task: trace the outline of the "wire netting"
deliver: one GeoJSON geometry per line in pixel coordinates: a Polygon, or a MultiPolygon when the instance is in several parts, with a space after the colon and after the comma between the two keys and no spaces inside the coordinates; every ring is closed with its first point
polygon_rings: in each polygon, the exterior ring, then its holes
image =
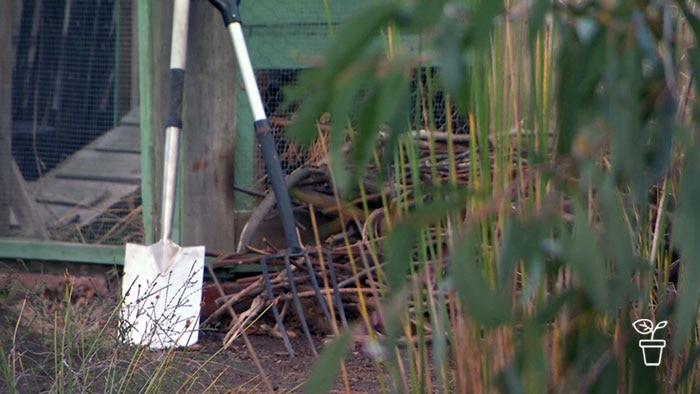
{"type": "MultiPolygon", "coordinates": [[[[309,161],[309,151],[298,146],[285,135],[285,127],[294,118],[297,107],[285,101],[285,91],[296,84],[300,73],[319,64],[326,49],[335,34],[342,29],[349,18],[371,2],[364,1],[350,2],[297,1],[293,3],[282,1],[278,2],[244,2],[241,11],[244,29],[249,43],[249,49],[266,111],[273,127],[284,173],[288,174],[309,161]]],[[[444,132],[448,131],[447,116],[451,117],[450,131],[463,134],[468,132],[468,120],[453,104],[449,110],[438,67],[428,65],[414,69],[410,90],[411,94],[410,124],[417,129],[431,129],[444,132]]],[[[268,186],[260,153],[256,152],[255,185],[258,190],[265,190],[268,186]]]]}
{"type": "MultiPolygon", "coordinates": [[[[139,149],[126,143],[138,139],[138,131],[124,129],[108,136],[137,105],[138,90],[135,56],[135,2],[128,0],[18,0],[12,40],[15,58],[12,80],[12,154],[16,167],[14,177],[21,179],[11,184],[25,190],[28,197],[11,207],[10,235],[38,237],[64,241],[109,243],[109,234],[125,212],[111,212],[112,205],[120,202],[120,195],[132,193],[138,186],[138,173],[123,177],[115,169],[121,155],[136,157],[139,149]],[[97,153],[105,151],[108,163],[97,153]],[[105,136],[110,137],[95,146],[96,141],[105,136]]],[[[21,190],[12,190],[19,195],[21,190]]],[[[114,241],[122,243],[124,238],[114,241]]]]}
{"type": "MultiPolygon", "coordinates": [[[[24,189],[29,197],[21,210],[16,205],[11,212],[10,236],[26,236],[81,243],[111,243],[138,242],[142,234],[138,188],[140,179],[138,112],[136,1],[130,0],[19,0],[12,41],[16,57],[13,71],[12,108],[12,154],[21,183],[12,183],[24,189]]],[[[372,2],[358,1],[279,0],[275,1],[244,1],[241,5],[244,31],[266,111],[272,124],[284,171],[286,175],[309,161],[310,153],[289,140],[284,131],[298,108],[285,100],[286,89],[296,84],[302,71],[319,64],[332,37],[340,31],[349,18],[372,2]]],[[[427,66],[415,69],[411,86],[411,124],[416,128],[446,130],[450,111],[452,131],[466,133],[468,121],[454,108],[448,111],[437,68],[427,66]]],[[[257,151],[253,183],[261,190],[268,186],[262,161],[257,151]]],[[[13,194],[22,195],[21,190],[12,190],[13,194]]]]}

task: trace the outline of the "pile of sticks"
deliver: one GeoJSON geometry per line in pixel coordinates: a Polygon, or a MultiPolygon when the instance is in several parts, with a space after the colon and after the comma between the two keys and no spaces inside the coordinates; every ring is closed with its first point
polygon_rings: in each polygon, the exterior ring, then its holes
{"type": "MultiPolygon", "coordinates": [[[[389,179],[382,184],[377,184],[376,170],[370,167],[363,182],[365,191],[364,197],[342,202],[333,188],[326,160],[316,159],[313,163],[299,168],[285,178],[293,200],[297,203],[297,216],[308,215],[313,226],[314,239],[306,247],[315,267],[315,273],[323,295],[332,307],[333,287],[339,290],[345,316],[337,310],[331,311],[335,321],[323,331],[330,335],[339,326],[338,322],[360,315],[359,304],[366,305],[370,312],[377,307],[383,290],[375,271],[382,268],[383,258],[381,244],[396,211],[396,180],[389,179]],[[335,271],[337,283],[333,284],[326,265],[331,263],[335,271]],[[363,204],[370,208],[366,211],[363,204]]],[[[232,308],[238,313],[238,318],[223,325],[227,333],[224,343],[229,344],[258,319],[274,304],[281,305],[282,315],[287,313],[292,297],[289,291],[291,280],[295,285],[298,296],[311,311],[316,306],[317,300],[310,284],[309,272],[304,269],[295,269],[291,278],[281,261],[269,260],[271,281],[276,298],[270,301],[265,290],[262,275],[255,275],[224,282],[221,289],[212,292],[203,311],[206,318],[202,325],[219,324],[230,315],[226,311],[232,308]]],[[[405,187],[412,180],[447,182],[452,176],[458,184],[468,185],[471,165],[470,154],[475,151],[470,147],[471,137],[467,135],[420,130],[412,133],[418,149],[418,174],[409,174],[417,168],[406,163],[397,163],[409,181],[401,181],[405,187]]],[[[210,265],[212,271],[230,269],[243,265],[258,264],[265,256],[279,254],[281,250],[269,242],[264,249],[249,246],[257,227],[274,210],[274,196],[270,193],[257,206],[241,235],[237,252],[219,255],[210,265]]],[[[410,188],[404,188],[403,201],[412,199],[410,188]]],[[[480,144],[491,151],[492,143],[480,144]]],[[[311,318],[321,313],[310,313],[311,318]]]]}

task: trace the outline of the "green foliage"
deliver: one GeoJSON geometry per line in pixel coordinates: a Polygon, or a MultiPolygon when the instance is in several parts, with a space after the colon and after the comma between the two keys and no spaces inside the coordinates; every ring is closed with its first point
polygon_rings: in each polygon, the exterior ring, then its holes
{"type": "MultiPolygon", "coordinates": [[[[676,1],[677,10],[664,2],[646,1],[531,2],[517,1],[382,1],[356,18],[339,34],[322,67],[303,76],[296,98],[307,94],[291,132],[302,142],[314,139],[318,117],[329,111],[332,121],[331,166],[340,190],[350,190],[373,163],[388,173],[394,165],[394,196],[401,214],[385,241],[372,250],[384,260],[382,282],[388,289],[383,311],[390,309],[395,319],[387,322],[385,345],[396,351],[397,335],[411,333],[411,310],[427,314],[432,328],[446,331],[432,334],[433,346],[439,353],[452,346],[451,362],[472,367],[477,371],[449,370],[442,355],[433,360],[437,375],[453,374],[455,390],[525,392],[569,391],[596,392],[654,392],[665,389],[691,390],[700,373],[695,365],[700,269],[700,247],[695,237],[700,231],[700,151],[688,125],[697,120],[698,105],[690,118],[682,109],[690,87],[700,90],[687,75],[700,73],[700,52],[685,43],[700,36],[700,20],[688,2],[676,1]],[[435,140],[428,139],[433,177],[421,177],[416,141],[405,133],[409,126],[421,126],[435,119],[405,112],[412,68],[439,66],[440,79],[436,85],[469,121],[469,156],[450,162],[448,185],[457,187],[457,168],[469,167],[467,198],[455,204],[431,197],[444,195],[436,178],[435,140]],[[671,314],[670,336],[673,340],[675,357],[665,353],[663,367],[653,371],[644,366],[631,319],[652,316],[675,288],[665,281],[674,246],[680,251],[681,274],[675,304],[658,310],[671,314]],[[673,237],[665,237],[666,207],[650,200],[652,186],[660,184],[674,202],[673,237]],[[352,153],[344,158],[340,145],[352,139],[352,153]],[[421,50],[412,52],[403,42],[419,43],[421,50]],[[395,311],[402,298],[404,313],[395,311]],[[439,272],[426,281],[425,272],[439,272]],[[672,239],[671,246],[657,240],[672,239]]],[[[343,356],[335,350],[324,357],[324,367],[343,356]]],[[[410,360],[422,360],[420,346],[410,349],[410,360]]],[[[424,390],[425,381],[413,378],[413,390],[424,390]]],[[[425,111],[425,103],[417,103],[416,112],[425,111]]],[[[448,120],[445,133],[454,135],[448,120]]]]}
{"type": "Polygon", "coordinates": [[[331,344],[318,359],[315,364],[315,374],[313,374],[305,386],[305,392],[309,394],[320,394],[328,392],[332,388],[334,384],[340,368],[338,360],[344,358],[350,345],[352,337],[350,331],[346,331],[331,344]]]}
{"type": "Polygon", "coordinates": [[[688,151],[686,155],[678,198],[677,217],[675,223],[674,240],[687,262],[684,267],[680,281],[677,311],[675,318],[677,326],[677,332],[674,338],[674,344],[677,349],[687,344],[691,331],[695,327],[700,289],[697,285],[697,281],[700,277],[700,264],[696,264],[700,259],[700,246],[693,234],[699,234],[694,231],[700,231],[700,211],[697,204],[700,193],[700,162],[697,151],[688,151]]]}
{"type": "Polygon", "coordinates": [[[480,244],[478,237],[475,233],[468,233],[466,239],[460,240],[460,246],[455,249],[455,255],[452,259],[450,267],[453,285],[461,300],[466,305],[466,310],[477,323],[489,327],[494,327],[511,322],[511,307],[507,299],[503,299],[503,295],[491,289],[478,264],[483,262],[478,252],[480,244]]]}

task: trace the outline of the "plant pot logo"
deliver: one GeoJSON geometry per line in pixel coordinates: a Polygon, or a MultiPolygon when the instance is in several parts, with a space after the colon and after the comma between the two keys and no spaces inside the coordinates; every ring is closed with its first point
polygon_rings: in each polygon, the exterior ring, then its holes
{"type": "Polygon", "coordinates": [[[649,319],[639,319],[633,322],[633,327],[639,334],[644,335],[652,334],[651,335],[650,339],[643,339],[639,341],[639,345],[643,352],[644,364],[647,366],[659,366],[661,362],[664,347],[666,346],[666,341],[662,339],[654,339],[654,335],[657,330],[666,327],[668,323],[666,320],[658,322],[656,325],[649,319]]]}

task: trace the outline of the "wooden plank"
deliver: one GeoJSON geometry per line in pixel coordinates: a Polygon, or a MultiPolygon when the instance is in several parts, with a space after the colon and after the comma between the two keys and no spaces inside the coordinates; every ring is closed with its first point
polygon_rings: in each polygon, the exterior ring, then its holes
{"type": "Polygon", "coordinates": [[[70,224],[79,222],[81,218],[81,209],[75,206],[71,206],[52,204],[39,204],[39,212],[46,226],[52,229],[66,226],[70,224]]]}
{"type": "MultiPolygon", "coordinates": [[[[100,264],[112,266],[123,266],[125,246],[121,245],[108,245],[82,244],[54,241],[14,240],[6,240],[0,239],[0,256],[8,259],[35,260],[49,262],[66,262],[100,264]]],[[[259,272],[259,264],[243,264],[230,268],[236,272],[259,272]]],[[[213,261],[214,257],[206,256],[206,263],[213,261]]]]}
{"type": "Polygon", "coordinates": [[[40,205],[39,213],[47,227],[54,228],[76,223],[82,226],[88,224],[124,197],[136,191],[140,180],[140,161],[139,156],[140,144],[139,127],[132,125],[123,125],[111,130],[69,158],[49,174],[27,185],[32,195],[40,205]]]}
{"type": "Polygon", "coordinates": [[[110,183],[103,183],[77,180],[53,179],[53,181],[45,183],[45,187],[56,189],[53,194],[46,192],[38,195],[40,213],[46,226],[50,228],[58,228],[73,223],[84,226],[90,223],[123,198],[137,191],[139,186],[126,184],[110,183]],[[78,200],[79,188],[84,188],[94,193],[84,192],[85,201],[78,200]],[[70,191],[76,191],[76,195],[70,195],[70,191]]]}
{"type": "MultiPolygon", "coordinates": [[[[100,201],[104,199],[111,193],[110,189],[114,185],[109,183],[81,180],[63,179],[50,176],[31,183],[30,186],[37,201],[42,203],[55,204],[69,206],[78,206],[89,207],[94,206],[100,201]]],[[[125,186],[117,184],[115,185],[123,188],[125,186]]]]}
{"type": "Polygon", "coordinates": [[[181,171],[182,177],[181,221],[182,245],[205,245],[210,250],[232,250],[235,238],[234,225],[234,181],[235,133],[232,129],[236,123],[236,107],[237,67],[229,35],[221,22],[217,10],[207,2],[191,2],[188,48],[188,61],[185,85],[182,144],[183,152],[181,171]]]}
{"type": "Polygon", "coordinates": [[[10,204],[19,228],[22,235],[42,239],[48,239],[49,235],[44,221],[43,221],[33,196],[23,178],[19,168],[13,158],[11,161],[12,173],[10,185],[10,189],[12,193],[10,197],[10,204]]]}
{"type": "Polygon", "coordinates": [[[140,111],[139,107],[133,107],[120,121],[120,125],[129,126],[138,126],[140,123],[140,111]]]}
{"type": "Polygon", "coordinates": [[[140,131],[138,125],[121,125],[109,131],[89,145],[88,147],[98,151],[121,153],[140,153],[140,131]]]}
{"type": "Polygon", "coordinates": [[[73,224],[79,227],[81,227],[89,224],[102,214],[103,214],[106,208],[102,207],[68,206],[56,204],[42,204],[44,208],[44,212],[43,215],[48,227],[52,229],[60,229],[73,224]]]}
{"type": "Polygon", "coordinates": [[[16,259],[50,261],[100,264],[115,265],[123,265],[124,253],[124,246],[96,245],[59,242],[36,241],[28,240],[6,240],[0,239],[0,256],[7,259],[16,259]]]}
{"type": "Polygon", "coordinates": [[[10,228],[14,229],[16,228],[20,228],[20,222],[12,207],[10,207],[9,218],[9,222],[10,228]]]}
{"type": "Polygon", "coordinates": [[[110,175],[102,173],[91,173],[87,170],[84,174],[73,172],[61,174],[57,174],[56,177],[62,179],[85,180],[108,182],[137,185],[140,183],[140,179],[137,174],[136,176],[114,174],[110,175]]]}
{"type": "Polygon", "coordinates": [[[100,152],[92,150],[82,150],[75,154],[67,161],[61,164],[54,172],[56,178],[89,180],[111,182],[115,182],[135,184],[139,184],[140,180],[140,165],[139,156],[135,154],[118,153],[100,152]]]}

